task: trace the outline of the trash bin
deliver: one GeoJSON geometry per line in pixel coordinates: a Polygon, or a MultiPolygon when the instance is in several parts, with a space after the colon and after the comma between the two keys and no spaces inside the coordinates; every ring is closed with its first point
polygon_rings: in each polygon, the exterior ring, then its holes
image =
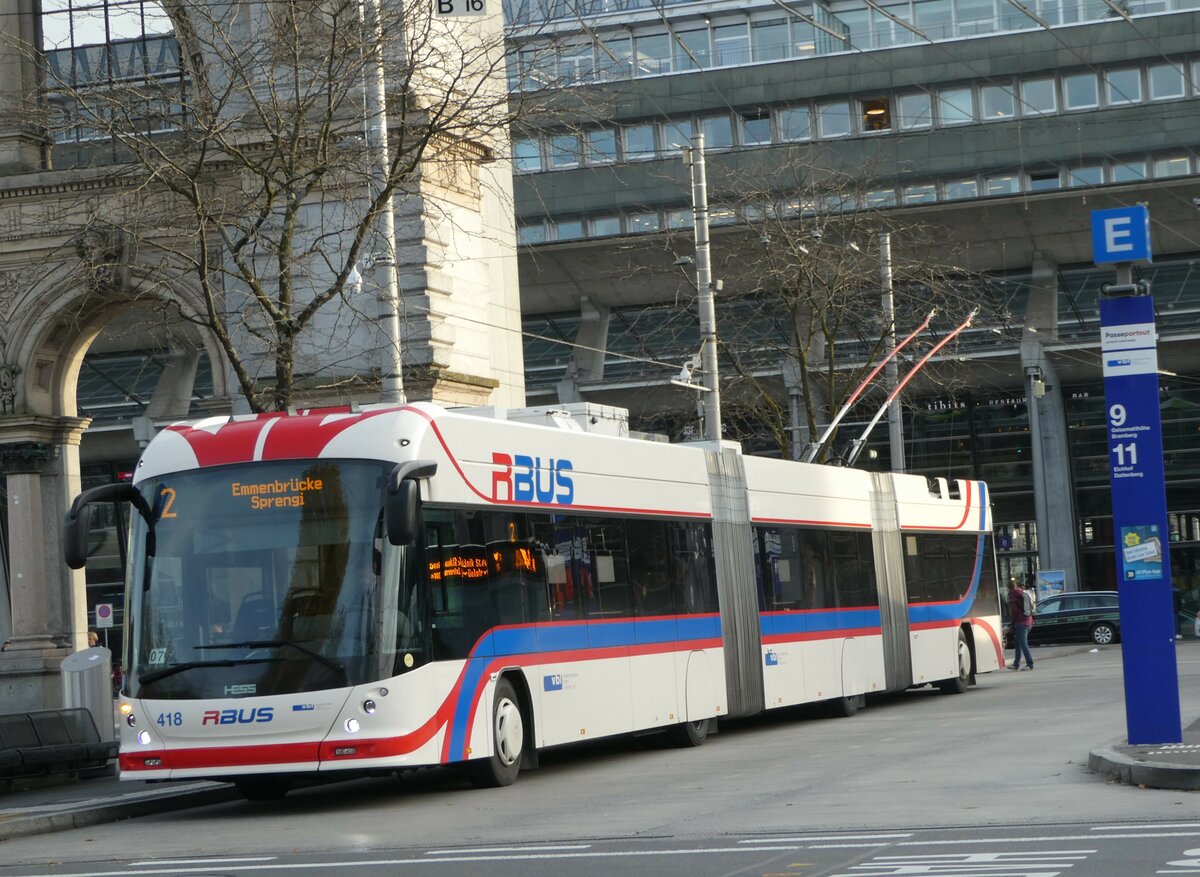
{"type": "Polygon", "coordinates": [[[61,667],[64,708],[86,708],[91,714],[101,740],[106,743],[114,740],[115,725],[113,704],[110,649],[102,647],[93,647],[72,654],[63,660],[61,667]]]}

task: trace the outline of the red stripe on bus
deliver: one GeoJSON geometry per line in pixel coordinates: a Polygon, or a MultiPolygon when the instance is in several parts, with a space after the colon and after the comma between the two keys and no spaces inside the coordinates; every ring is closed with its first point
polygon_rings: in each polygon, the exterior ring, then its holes
{"type": "Polygon", "coordinates": [[[762,637],[762,643],[771,645],[784,643],[816,641],[856,637],[881,635],[882,631],[880,627],[865,627],[853,629],[841,629],[826,631],[807,632],[767,635],[762,637]]]}
{"type": "Polygon", "coordinates": [[[122,771],[208,768],[318,762],[319,755],[317,742],[273,744],[171,749],[146,752],[122,753],[119,758],[122,771]],[[144,763],[148,759],[160,759],[162,764],[148,766],[144,763]]]}
{"type": "Polygon", "coordinates": [[[985,618],[972,618],[968,620],[973,626],[980,627],[987,633],[995,649],[999,667],[1004,668],[1006,661],[1004,656],[1003,645],[995,629],[985,618]]]}

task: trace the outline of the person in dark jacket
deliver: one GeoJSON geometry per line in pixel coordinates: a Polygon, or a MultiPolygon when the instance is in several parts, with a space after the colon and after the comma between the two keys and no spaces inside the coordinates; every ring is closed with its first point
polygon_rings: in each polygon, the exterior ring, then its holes
{"type": "Polygon", "coordinates": [[[1029,631],[1033,624],[1033,618],[1026,614],[1024,610],[1024,590],[1019,587],[1015,578],[1010,578],[1008,585],[1008,593],[1007,598],[1012,630],[1014,649],[1014,661],[1009,667],[1013,670],[1034,670],[1034,663],[1028,644],[1029,631]],[[1026,663],[1025,668],[1020,667],[1022,654],[1026,663]]]}

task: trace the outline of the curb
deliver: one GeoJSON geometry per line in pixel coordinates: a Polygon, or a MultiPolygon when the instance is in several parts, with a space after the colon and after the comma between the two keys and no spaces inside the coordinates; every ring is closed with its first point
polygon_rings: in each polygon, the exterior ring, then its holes
{"type": "Polygon", "coordinates": [[[1150,788],[1192,791],[1200,790],[1200,766],[1168,762],[1146,762],[1119,753],[1110,748],[1097,748],[1089,753],[1088,768],[1097,773],[1124,784],[1150,788]]]}
{"type": "Polygon", "coordinates": [[[0,841],[98,825],[151,814],[162,813],[237,800],[241,797],[233,785],[215,784],[209,788],[180,791],[167,791],[132,801],[120,801],[97,805],[85,803],[56,812],[6,818],[0,815],[0,841]]]}

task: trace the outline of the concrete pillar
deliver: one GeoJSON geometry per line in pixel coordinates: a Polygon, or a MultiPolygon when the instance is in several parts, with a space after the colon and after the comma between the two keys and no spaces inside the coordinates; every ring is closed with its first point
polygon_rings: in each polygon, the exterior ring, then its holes
{"type": "Polygon", "coordinates": [[[62,558],[62,524],[65,511],[80,488],[78,443],[89,419],[13,416],[0,420],[0,467],[7,479],[12,619],[11,645],[0,655],[0,703],[13,710],[60,706],[59,665],[65,656],[86,646],[86,600],[84,572],[68,570],[62,558]]]}
{"type": "Polygon", "coordinates": [[[1079,590],[1077,537],[1074,507],[1074,493],[1062,388],[1055,369],[1046,352],[1046,345],[1057,339],[1057,266],[1036,253],[1033,265],[1030,291],[1020,349],[1031,435],[1035,519],[1037,527],[1039,569],[1064,570],[1067,590],[1079,590]]]}
{"type": "Polygon", "coordinates": [[[38,15],[39,0],[0,0],[0,174],[17,174],[45,169],[48,145],[40,119],[38,93],[40,84],[33,52],[40,40],[41,32],[38,15]]]}
{"type": "Polygon", "coordinates": [[[583,295],[580,299],[580,312],[581,320],[575,343],[581,346],[574,348],[565,378],[557,384],[558,401],[563,404],[585,401],[579,390],[579,382],[598,382],[604,378],[604,367],[611,312],[609,308],[596,305],[583,295]]]}

